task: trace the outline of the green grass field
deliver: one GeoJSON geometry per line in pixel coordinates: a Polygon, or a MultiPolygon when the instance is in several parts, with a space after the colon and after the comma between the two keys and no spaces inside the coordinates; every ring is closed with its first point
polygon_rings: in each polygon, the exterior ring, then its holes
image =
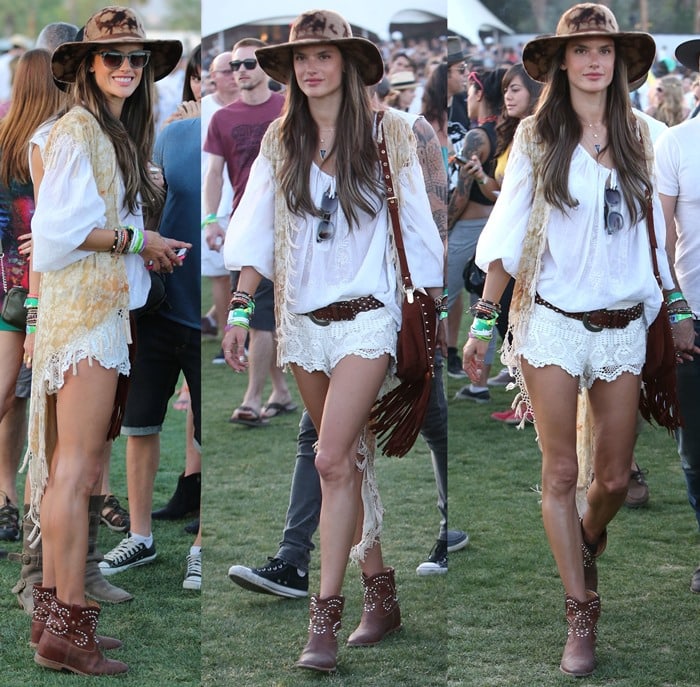
{"type": "MultiPolygon", "coordinates": [[[[353,650],[342,645],[360,617],[361,595],[357,570],[349,566],[345,589],[346,600],[337,675],[324,677],[291,668],[306,640],[308,600],[286,600],[244,591],[226,577],[231,564],[258,566],[276,552],[285,518],[299,414],[274,419],[267,428],[248,429],[228,424],[228,417],[243,395],[246,378],[209,362],[217,350],[215,343],[203,344],[203,379],[205,391],[205,582],[202,615],[203,684],[290,687],[321,684],[357,686],[543,687],[573,683],[557,669],[566,636],[563,591],[542,528],[539,503],[540,459],[532,426],[520,431],[489,419],[490,413],[509,406],[511,393],[497,388],[489,405],[453,400],[460,381],[448,379],[450,438],[450,525],[470,532],[471,546],[451,556],[449,575],[432,579],[417,577],[414,569],[426,556],[437,532],[436,494],[428,452],[421,438],[406,459],[379,459],[378,476],[386,511],[383,543],[387,562],[395,567],[405,629],[375,648],[353,650]]],[[[664,431],[647,427],[640,438],[636,458],[647,471],[652,497],[648,508],[622,511],[610,526],[609,547],[599,564],[603,612],[599,627],[599,666],[594,676],[574,682],[580,685],[611,685],[629,687],[688,687],[699,684],[695,628],[700,598],[688,591],[690,576],[698,562],[698,538],[673,440],[664,431]]],[[[311,556],[310,589],[318,589],[318,551],[311,556]]]]}

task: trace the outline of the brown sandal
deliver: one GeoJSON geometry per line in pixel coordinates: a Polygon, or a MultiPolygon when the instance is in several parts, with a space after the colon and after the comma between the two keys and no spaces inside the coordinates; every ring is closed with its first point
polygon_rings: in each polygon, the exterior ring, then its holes
{"type": "Polygon", "coordinates": [[[101,511],[100,518],[101,522],[114,532],[125,532],[129,530],[130,526],[130,517],[128,512],[120,504],[115,495],[109,494],[104,502],[104,506],[101,511]]]}

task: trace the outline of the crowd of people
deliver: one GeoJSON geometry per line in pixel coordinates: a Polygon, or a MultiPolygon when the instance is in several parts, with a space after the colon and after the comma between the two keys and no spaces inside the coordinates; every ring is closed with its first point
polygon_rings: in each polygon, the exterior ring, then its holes
{"type": "MultiPolygon", "coordinates": [[[[440,522],[432,548],[415,570],[419,576],[447,574],[449,554],[468,546],[468,532],[448,527],[446,375],[464,381],[454,400],[489,404],[494,385],[516,389],[512,407],[491,413],[493,420],[535,429],[542,458],[543,527],[563,586],[568,636],[559,668],[574,677],[593,673],[599,609],[597,559],[607,548],[607,527],[621,507],[647,504],[649,489],[635,455],[647,330],[665,301],[674,338],[681,425],[675,432],[689,499],[700,527],[700,457],[698,453],[698,242],[691,227],[700,205],[694,145],[700,134],[700,40],[686,41],[671,56],[661,56],[651,35],[621,30],[607,6],[585,3],[566,10],[552,35],[537,37],[517,50],[492,45],[477,52],[458,37],[378,44],[354,35],[346,18],[332,10],[309,10],[293,20],[287,42],[270,46],[252,34],[223,52],[184,51],[180,40],[149,40],[137,14],[127,7],[105,7],[79,26],[52,23],[31,45],[13,44],[13,81],[0,118],[0,214],[3,308],[0,320],[0,443],[0,540],[22,541],[20,577],[13,591],[31,620],[30,637],[39,666],[86,675],[120,674],[129,666],[104,654],[122,641],[97,633],[101,602],[122,603],[133,596],[106,578],[157,560],[152,520],[186,518],[207,502],[201,495],[201,336],[214,336],[221,347],[214,360],[248,376],[243,398],[232,399],[231,424],[258,431],[283,415],[300,414],[288,507],[278,552],[259,568],[234,562],[227,574],[238,588],[288,598],[310,597],[308,638],[295,667],[327,673],[337,670],[347,562],[354,558],[361,570],[364,610],[347,646],[373,646],[402,627],[395,569],[383,558],[382,508],[375,472],[377,444],[369,419],[376,402],[397,386],[397,347],[404,297],[398,253],[404,251],[414,286],[428,294],[438,333],[428,405],[420,433],[430,450],[440,522]],[[160,460],[160,436],[174,396],[187,415],[183,470],[167,506],[154,510],[153,493],[160,460]],[[112,441],[125,435],[128,513],[110,487],[112,441]],[[96,548],[100,522],[125,536],[103,556],[96,548]],[[592,427],[589,472],[580,465],[582,416],[592,427]],[[315,529],[320,533],[319,588],[308,590],[315,529]],[[181,86],[175,99],[157,84],[175,73],[181,86]],[[25,444],[26,487],[20,496],[15,483],[25,444]],[[211,290],[212,308],[201,313],[201,278],[211,290]],[[577,499],[582,474],[586,477],[584,508],[577,499]],[[20,293],[20,321],[10,303],[20,293]]],[[[187,526],[194,539],[185,559],[184,590],[202,588],[202,530],[199,518],[187,526]]],[[[691,591],[700,593],[700,566],[691,576],[691,591]]]]}

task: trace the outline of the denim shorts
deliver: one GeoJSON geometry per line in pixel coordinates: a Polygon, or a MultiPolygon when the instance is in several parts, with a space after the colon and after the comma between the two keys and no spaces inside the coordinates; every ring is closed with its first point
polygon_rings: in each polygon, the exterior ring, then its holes
{"type": "Polygon", "coordinates": [[[199,330],[176,322],[157,313],[137,319],[136,331],[136,352],[131,371],[129,389],[121,433],[126,436],[145,436],[160,433],[181,372],[184,376],[190,391],[191,405],[194,415],[195,440],[201,445],[201,334],[199,330]]]}

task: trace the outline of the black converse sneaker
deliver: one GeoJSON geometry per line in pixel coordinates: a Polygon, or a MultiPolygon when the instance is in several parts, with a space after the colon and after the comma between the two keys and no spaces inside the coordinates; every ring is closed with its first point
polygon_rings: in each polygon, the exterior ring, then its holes
{"type": "Polygon", "coordinates": [[[279,558],[268,557],[268,564],[258,568],[250,568],[239,565],[233,565],[227,573],[232,581],[242,587],[251,591],[279,596],[287,598],[299,598],[308,596],[308,576],[307,572],[297,568],[279,558]]]}
{"type": "Polygon", "coordinates": [[[104,560],[99,562],[99,566],[100,570],[104,576],[108,576],[139,566],[149,563],[155,560],[156,556],[156,551],[154,542],[149,548],[143,542],[138,542],[128,535],[113,549],[104,555],[104,560]]]}
{"type": "Polygon", "coordinates": [[[441,540],[437,540],[430,553],[428,559],[419,565],[416,570],[417,575],[422,576],[444,574],[448,573],[448,545],[446,541],[441,540]]]}

